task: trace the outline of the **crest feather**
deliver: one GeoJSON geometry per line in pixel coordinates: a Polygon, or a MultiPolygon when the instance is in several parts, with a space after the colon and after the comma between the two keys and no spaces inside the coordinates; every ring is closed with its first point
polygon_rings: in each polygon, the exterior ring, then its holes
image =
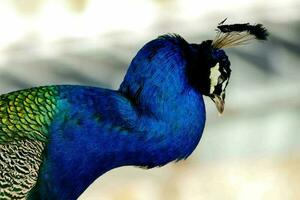
{"type": "Polygon", "coordinates": [[[213,48],[228,48],[236,46],[241,45],[247,44],[249,41],[257,39],[258,40],[267,40],[268,34],[268,33],[265,27],[264,28],[262,24],[251,25],[248,23],[241,24],[223,25],[226,19],[220,23],[217,30],[217,35],[213,41],[212,44],[213,48]]]}

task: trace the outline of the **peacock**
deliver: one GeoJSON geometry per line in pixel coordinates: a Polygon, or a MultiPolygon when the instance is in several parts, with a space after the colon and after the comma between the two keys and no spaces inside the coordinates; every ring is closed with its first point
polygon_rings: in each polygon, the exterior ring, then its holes
{"type": "Polygon", "coordinates": [[[144,45],[133,59],[123,81],[117,90],[106,89],[97,87],[73,85],[63,85],[41,86],[12,92],[0,95],[0,200],[14,199],[63,200],[70,200],[77,199],[94,180],[110,170],[122,166],[139,166],[147,169],[162,166],[170,162],[185,159],[191,154],[200,141],[205,124],[206,114],[203,95],[207,96],[212,99],[220,113],[224,111],[225,91],[228,84],[231,72],[229,59],[222,49],[245,44],[254,39],[266,40],[268,35],[266,28],[259,24],[252,25],[248,23],[240,24],[226,24],[222,21],[218,26],[216,38],[212,40],[206,40],[199,44],[189,43],[178,34],[168,34],[160,36],[144,45]]]}

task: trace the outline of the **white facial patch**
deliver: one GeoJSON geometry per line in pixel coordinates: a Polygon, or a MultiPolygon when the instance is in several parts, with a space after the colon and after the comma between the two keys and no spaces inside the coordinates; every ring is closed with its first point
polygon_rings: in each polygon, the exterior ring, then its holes
{"type": "Polygon", "coordinates": [[[221,74],[219,70],[219,64],[218,62],[215,66],[210,69],[210,77],[209,75],[210,81],[210,93],[211,95],[214,91],[215,87],[218,83],[218,79],[221,74]]]}

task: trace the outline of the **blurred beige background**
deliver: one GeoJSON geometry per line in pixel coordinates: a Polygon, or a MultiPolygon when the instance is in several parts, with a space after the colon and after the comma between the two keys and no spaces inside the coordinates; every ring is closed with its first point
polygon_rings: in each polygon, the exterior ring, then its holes
{"type": "Polygon", "coordinates": [[[192,43],[214,38],[216,25],[227,17],[227,23],[239,23],[248,22],[265,24],[271,34],[269,42],[257,43],[244,47],[227,50],[232,64],[232,77],[227,92],[225,114],[220,118],[211,100],[206,99],[207,111],[207,123],[201,142],[191,157],[185,161],[150,170],[128,167],[116,169],[99,178],[80,198],[80,200],[232,200],[300,200],[300,57],[300,2],[296,0],[230,0],[226,1],[168,0],[112,0],[108,1],[94,0],[13,0],[0,2],[0,93],[39,85],[58,84],[81,84],[112,88],[117,88],[120,83],[133,56],[144,43],[164,33],[178,33],[192,43]]]}

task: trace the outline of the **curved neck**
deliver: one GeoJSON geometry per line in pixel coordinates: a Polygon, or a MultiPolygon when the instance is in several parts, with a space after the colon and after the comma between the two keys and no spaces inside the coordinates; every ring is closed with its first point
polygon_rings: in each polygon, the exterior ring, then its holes
{"type": "Polygon", "coordinates": [[[122,94],[131,101],[133,107],[138,113],[138,122],[135,127],[140,130],[146,130],[149,138],[145,139],[148,143],[140,146],[146,153],[145,159],[141,163],[146,166],[161,166],[173,160],[185,158],[194,150],[200,139],[204,127],[205,119],[205,107],[201,93],[192,86],[187,77],[187,56],[184,52],[189,51],[184,48],[190,48],[185,41],[175,40],[173,36],[170,40],[164,38],[155,40],[147,44],[141,49],[133,60],[119,89],[122,94]],[[153,144],[148,142],[154,140],[153,144]],[[166,152],[162,157],[162,152],[166,152]]]}
{"type": "Polygon", "coordinates": [[[47,150],[46,158],[41,171],[39,186],[39,194],[46,194],[65,199],[75,199],[82,192],[98,177],[104,173],[116,167],[128,165],[134,165],[148,167],[161,166],[169,162],[185,158],[190,155],[197,145],[201,137],[205,121],[205,110],[202,95],[189,84],[186,73],[186,61],[180,44],[162,39],[147,44],[141,49],[133,60],[123,81],[118,91],[107,90],[87,87],[61,87],[61,111],[52,123],[50,129],[51,133],[47,150]]]}

